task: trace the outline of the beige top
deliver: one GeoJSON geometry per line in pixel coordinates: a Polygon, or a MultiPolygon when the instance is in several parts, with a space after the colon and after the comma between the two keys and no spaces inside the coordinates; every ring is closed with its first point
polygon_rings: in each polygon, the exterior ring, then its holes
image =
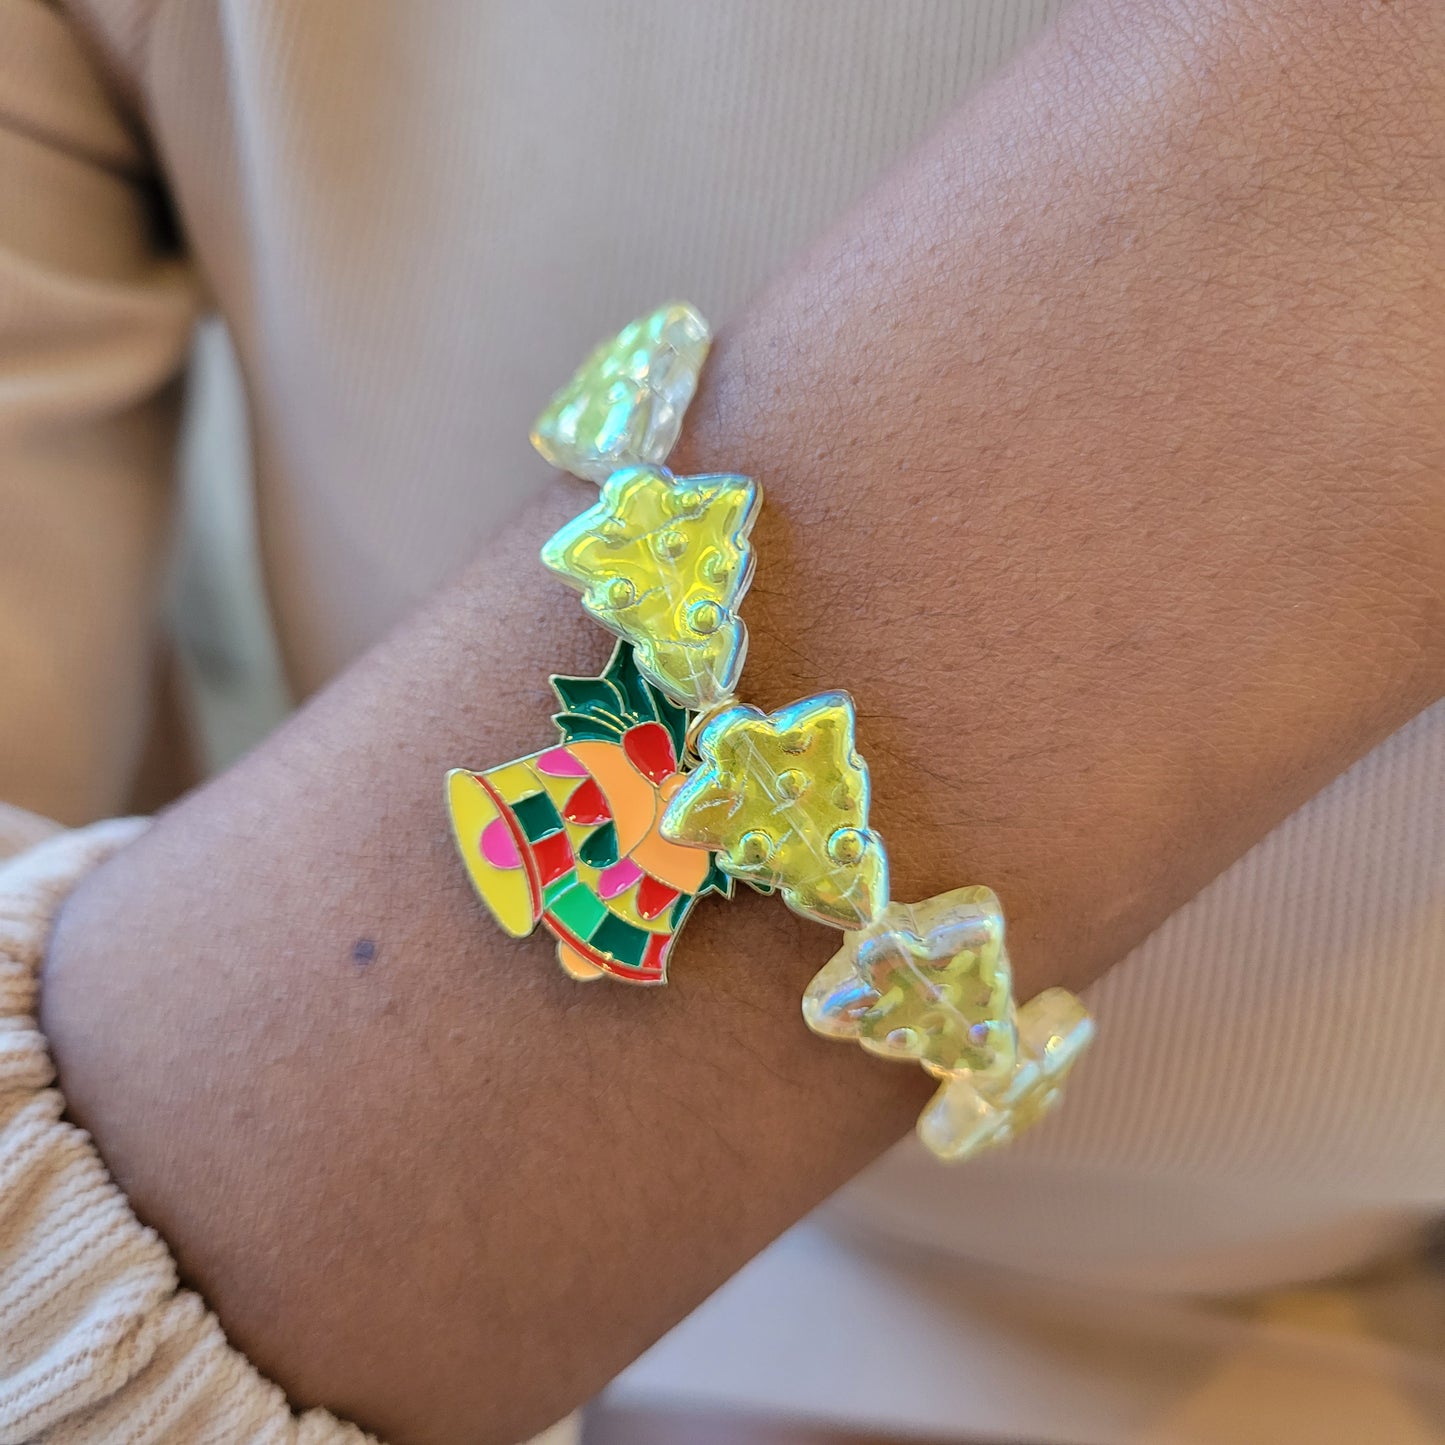
{"type": "MultiPolygon", "coordinates": [[[[589,343],[662,297],[685,294],[717,323],[1056,7],[1047,0],[768,0],[661,6],[645,0],[486,0],[411,6],[376,0],[78,0],[72,18],[35,0],[0,0],[0,798],[75,822],[117,810],[125,796],[144,728],[171,488],[176,394],[195,315],[213,305],[226,319],[245,380],[267,594],[292,686],[304,696],[358,653],[504,520],[547,475],[525,444],[526,421],[589,343]],[[152,204],[159,177],[186,243],[167,245],[152,204]]],[[[1356,1263],[1406,1239],[1445,1202],[1445,836],[1445,707],[1435,707],[1362,761],[1187,906],[1093,992],[1106,1034],[1061,1119],[1003,1157],[944,1174],[906,1145],[837,1203],[853,1224],[963,1256],[982,1246],[993,1260],[1104,1288],[1254,1288],[1356,1263]]]]}

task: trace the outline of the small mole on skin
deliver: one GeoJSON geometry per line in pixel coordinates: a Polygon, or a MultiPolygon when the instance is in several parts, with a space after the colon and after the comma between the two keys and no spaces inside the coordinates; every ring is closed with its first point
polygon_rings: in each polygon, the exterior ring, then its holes
{"type": "Polygon", "coordinates": [[[377,951],[377,945],[372,939],[364,938],[357,941],[353,948],[352,955],[354,962],[362,966],[367,965],[374,961],[377,951]]]}

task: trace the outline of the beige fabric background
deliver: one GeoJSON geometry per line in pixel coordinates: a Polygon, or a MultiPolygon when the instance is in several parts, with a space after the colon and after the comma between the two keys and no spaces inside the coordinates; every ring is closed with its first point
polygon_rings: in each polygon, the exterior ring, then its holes
{"type": "MultiPolygon", "coordinates": [[[[178,378],[197,313],[224,316],[243,380],[264,586],[291,688],[302,697],[365,647],[513,511],[546,474],[525,444],[526,421],[591,342],[662,296],[685,295],[720,323],[940,114],[1053,14],[1041,0],[742,0],[667,5],[638,0],[87,0],[71,15],[30,0],[0,0],[0,797],[76,820],[120,807],[139,747],[160,623],[178,378]],[[184,243],[170,246],[155,226],[157,182],[169,193],[184,243]]],[[[1094,992],[1104,1036],[1061,1119],[1009,1155],[945,1175],[905,1145],[835,1204],[853,1227],[936,1251],[1040,1271],[1103,1292],[1257,1288],[1350,1266],[1407,1245],[1445,1201],[1445,806],[1445,709],[1437,706],[1340,779],[1160,930],[1094,992]]],[[[218,666],[228,655],[211,628],[186,615],[218,666]]],[[[1439,1363],[1396,1341],[1428,1373],[1439,1363]]]]}

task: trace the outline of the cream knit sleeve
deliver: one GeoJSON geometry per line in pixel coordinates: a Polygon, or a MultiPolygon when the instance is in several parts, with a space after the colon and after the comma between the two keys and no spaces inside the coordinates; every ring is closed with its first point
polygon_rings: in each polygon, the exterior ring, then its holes
{"type": "Polygon", "coordinates": [[[114,820],[76,831],[55,831],[33,816],[0,805],[0,1445],[43,1441],[47,1445],[332,1445],[360,1445],[372,1437],[318,1409],[295,1416],[282,1393],[227,1344],[220,1327],[198,1296],[179,1287],[175,1265],[162,1241],[135,1218],[86,1134],[63,1119],[64,1103],[36,1017],[39,970],[52,921],[67,893],[85,873],[144,831],[144,820],[114,820]]]}

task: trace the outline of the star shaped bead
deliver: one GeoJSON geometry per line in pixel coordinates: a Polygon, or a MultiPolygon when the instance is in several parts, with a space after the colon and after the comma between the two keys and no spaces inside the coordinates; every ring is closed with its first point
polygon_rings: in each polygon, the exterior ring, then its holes
{"type": "Polygon", "coordinates": [[[780,892],[789,906],[802,915],[844,929],[862,929],[874,919],[887,900],[888,866],[882,839],[868,828],[869,784],[867,769],[854,747],[855,721],[852,699],[844,692],[830,692],[799,701],[768,716],[745,705],[732,706],[709,721],[697,741],[701,761],[671,800],[661,822],[663,835],[675,841],[716,850],[719,868],[735,877],[780,892]]]}
{"type": "Polygon", "coordinates": [[[867,928],[851,934],[803,995],[803,1013],[810,1028],[827,1037],[856,1040],[866,1050],[885,1057],[917,1060],[945,1073],[967,1072],[976,1079],[1007,1080],[1016,1062],[1016,1034],[1012,1016],[1011,973],[1004,943],[1003,915],[997,896],[986,887],[963,887],[915,904],[891,902],[867,928]]]}
{"type": "Polygon", "coordinates": [[[601,485],[614,470],[631,465],[663,463],[678,438],[684,412],[693,396],[711,342],[708,324],[691,306],[673,302],[636,321],[596,349],[535,423],[530,439],[536,449],[553,465],[601,485]]]}
{"type": "Polygon", "coordinates": [[[639,669],[677,704],[696,711],[711,707],[730,696],[743,665],[747,632],[736,610],[752,576],[754,553],[748,537],[760,503],[760,489],[751,478],[730,473],[680,478],[657,466],[617,470],[606,480],[597,503],[558,531],[542,548],[543,564],[580,592],[586,612],[634,646],[639,669]]]}

